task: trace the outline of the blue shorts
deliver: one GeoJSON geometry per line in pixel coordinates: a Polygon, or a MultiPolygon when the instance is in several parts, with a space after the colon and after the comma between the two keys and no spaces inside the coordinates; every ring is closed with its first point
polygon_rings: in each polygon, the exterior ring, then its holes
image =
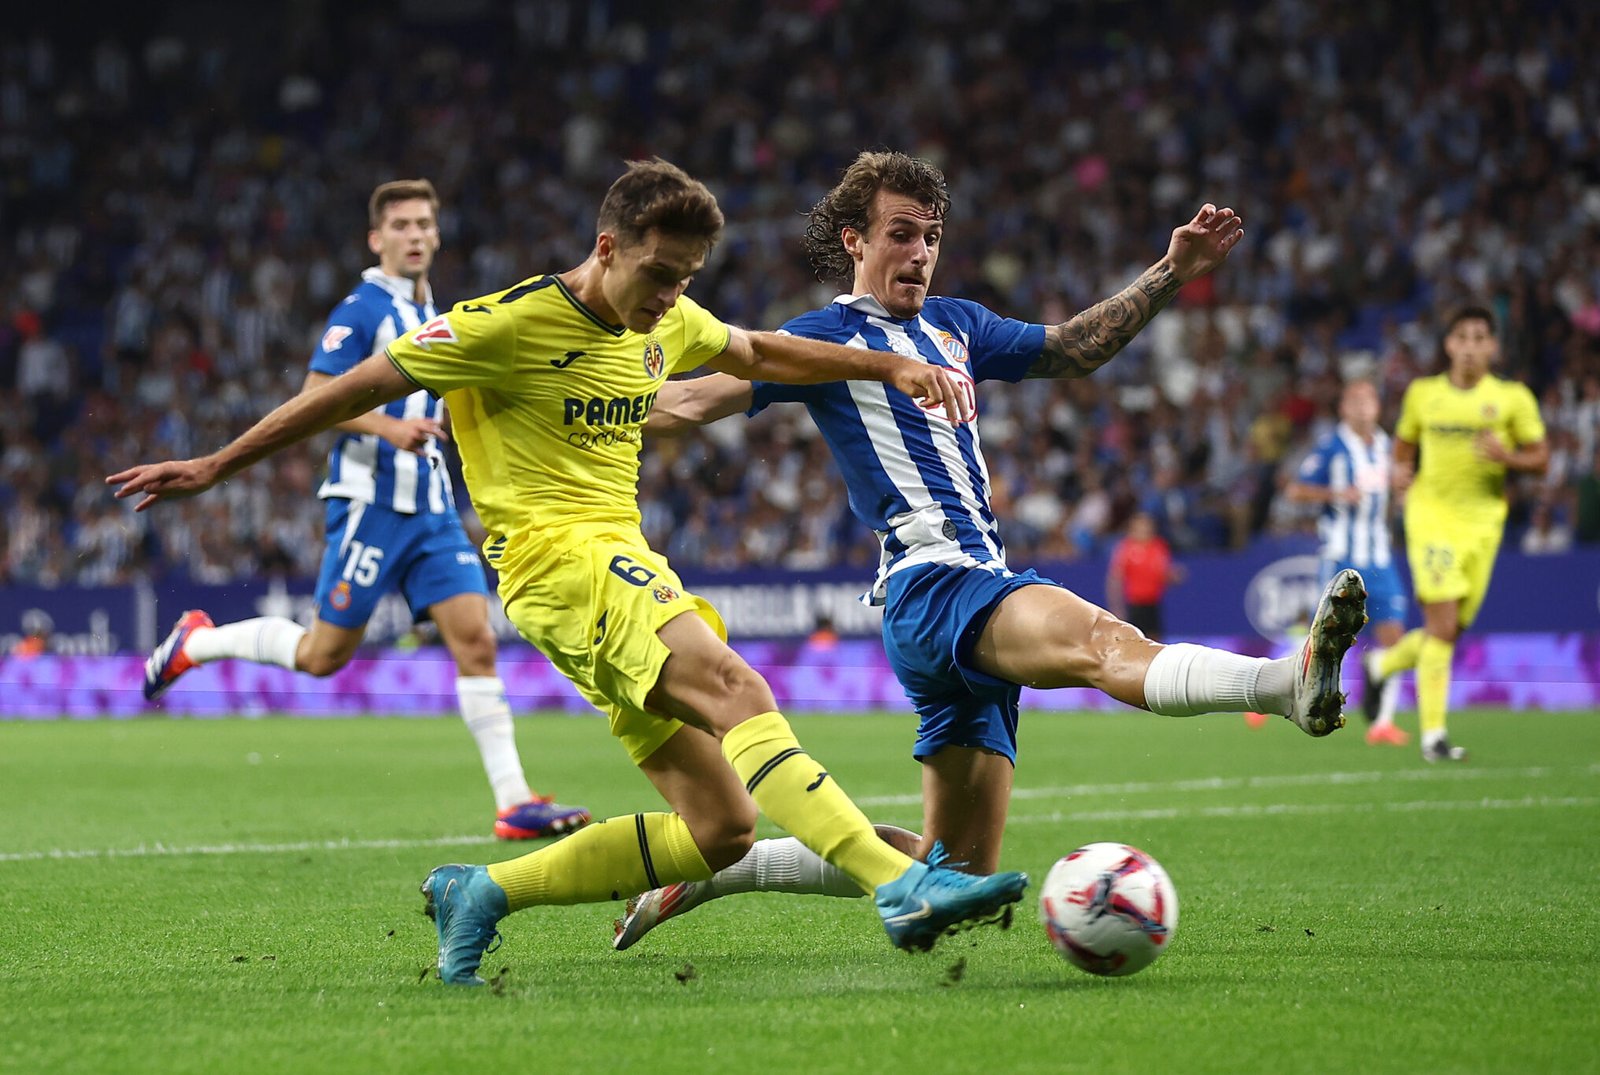
{"type": "Polygon", "coordinates": [[[883,636],[889,662],[920,718],[913,755],[922,761],[946,746],[976,747],[998,752],[1015,764],[1020,686],[982,673],[969,664],[971,650],[996,606],[1010,593],[1027,585],[1060,585],[1030,570],[1011,574],[994,573],[984,569],[931,564],[906,569],[888,577],[883,636]]]}
{"type": "Polygon", "coordinates": [[[1404,624],[1408,610],[1408,598],[1397,567],[1392,561],[1388,567],[1358,566],[1348,562],[1323,559],[1321,563],[1320,584],[1324,587],[1340,569],[1353,568],[1362,575],[1367,591],[1367,613],[1369,621],[1375,624],[1391,620],[1404,624]]]}
{"type": "Polygon", "coordinates": [[[477,550],[470,544],[456,512],[403,514],[383,506],[330,497],[326,509],[326,546],[315,595],[316,615],[325,622],[345,628],[365,627],[379,598],[389,590],[399,590],[416,620],[421,620],[429,606],[462,593],[488,594],[483,568],[477,550]]]}

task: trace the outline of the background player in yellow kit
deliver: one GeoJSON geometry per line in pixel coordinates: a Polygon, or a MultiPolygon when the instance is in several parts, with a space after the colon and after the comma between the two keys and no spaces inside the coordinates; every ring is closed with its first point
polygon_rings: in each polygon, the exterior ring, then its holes
{"type": "Polygon", "coordinates": [[[1394,445],[1395,489],[1406,494],[1404,517],[1409,562],[1416,599],[1423,609],[1425,623],[1371,661],[1378,683],[1405,669],[1415,668],[1423,758],[1429,761],[1465,759],[1466,750],[1449,742],[1445,727],[1454,645],[1461,632],[1473,622],[1486,594],[1507,515],[1505,484],[1507,470],[1542,473],[1550,460],[1544,426],[1533,393],[1524,385],[1495,377],[1488,372],[1498,353],[1493,314],[1481,307],[1467,307],[1452,315],[1445,327],[1442,345],[1447,372],[1414,380],[1405,393],[1394,445]]]}
{"type": "Polygon", "coordinates": [[[284,404],[224,449],[204,458],[136,466],[108,478],[122,497],[144,494],[138,507],[199,492],[288,444],[421,387],[447,399],[472,501],[488,534],[485,546],[508,617],[597,707],[610,714],[612,731],[674,810],[611,818],[530,855],[490,866],[439,866],[422,885],[439,933],[439,970],[447,983],[482,984],[476,971],[502,917],[525,906],[603,901],[680,881],[701,880],[742,858],[752,844],[757,807],[874,896],[884,927],[898,948],[925,948],[956,922],[986,917],[1020,898],[1027,881],[1019,872],[976,877],[947,868],[937,847],[923,864],[885,843],[825,769],[801,749],[765,681],[726,645],[723,621],[708,603],[690,593],[640,533],[637,487],[641,433],[655,396],[670,374],[705,365],[746,378],[799,383],[875,379],[924,401],[941,423],[962,421],[957,387],[943,368],[920,359],[727,326],[682,294],[721,233],[723,215],[705,186],[660,160],[633,163],[602,202],[593,251],[578,267],[459,304],[338,377],[284,404]]]}

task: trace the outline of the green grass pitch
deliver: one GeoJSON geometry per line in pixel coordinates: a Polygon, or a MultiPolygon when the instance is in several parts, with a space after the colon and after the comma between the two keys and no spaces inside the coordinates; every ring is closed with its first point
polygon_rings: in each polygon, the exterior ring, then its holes
{"type": "MultiPolygon", "coordinates": [[[[0,722],[0,1072],[192,1072],[624,1072],[1479,1072],[1600,1070],[1600,714],[1460,713],[1451,732],[1474,752],[1468,765],[1425,766],[1411,749],[1365,747],[1358,726],[1314,742],[1281,721],[1252,732],[1235,716],[1175,721],[1132,713],[1097,716],[1024,715],[1022,755],[1003,863],[1040,879],[1057,856],[1092,839],[1130,841],[1162,860],[1180,892],[1181,923],[1172,949],[1149,970],[1126,980],[1095,980],[1056,958],[1037,924],[1031,892],[1011,930],[986,929],[947,939],[927,956],[890,950],[867,901],[755,894],[714,903],[662,928],[624,955],[608,948],[615,905],[525,911],[504,923],[505,945],[484,961],[497,989],[451,990],[428,978],[436,947],[416,886],[435,863],[508,857],[517,850],[488,840],[489,804],[470,739],[456,720],[0,722]]],[[[920,818],[908,716],[796,717],[798,736],[876,819],[915,827],[920,818]]],[[[537,782],[604,815],[657,808],[657,799],[595,718],[520,719],[518,737],[537,782]]]]}

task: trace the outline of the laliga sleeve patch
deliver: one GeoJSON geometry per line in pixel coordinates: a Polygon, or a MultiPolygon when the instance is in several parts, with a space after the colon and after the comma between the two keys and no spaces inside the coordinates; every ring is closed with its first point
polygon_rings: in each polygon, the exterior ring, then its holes
{"type": "Polygon", "coordinates": [[[420,326],[415,332],[412,338],[414,342],[425,348],[429,348],[432,343],[455,343],[459,341],[448,319],[448,315],[440,315],[420,326]]]}
{"type": "Polygon", "coordinates": [[[352,330],[349,326],[335,325],[327,329],[321,341],[321,348],[327,352],[336,351],[340,349],[344,340],[352,335],[352,330]]]}

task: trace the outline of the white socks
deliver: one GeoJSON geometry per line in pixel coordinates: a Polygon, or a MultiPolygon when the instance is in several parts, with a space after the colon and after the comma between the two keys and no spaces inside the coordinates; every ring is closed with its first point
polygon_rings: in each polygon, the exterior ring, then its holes
{"type": "Polygon", "coordinates": [[[707,883],[711,890],[707,898],[754,891],[828,895],[839,897],[857,897],[863,894],[861,887],[840,869],[828,863],[793,837],[757,840],[745,857],[733,865],[717,872],[707,883]]]}
{"type": "Polygon", "coordinates": [[[1186,643],[1167,645],[1155,655],[1147,671],[1144,688],[1147,707],[1154,713],[1170,716],[1187,716],[1219,712],[1262,712],[1285,715],[1291,706],[1296,655],[1276,660],[1242,656],[1225,651],[1186,643]]]}
{"type": "Polygon", "coordinates": [[[196,628],[184,644],[184,654],[200,665],[221,658],[234,658],[296,670],[296,650],[307,629],[283,617],[262,617],[209,628],[196,628]]]}
{"type": "Polygon", "coordinates": [[[512,714],[499,676],[458,677],[456,687],[461,715],[477,744],[495,798],[497,812],[530,800],[533,796],[525,777],[515,741],[512,714]]]}
{"type": "Polygon", "coordinates": [[[1398,675],[1391,675],[1382,685],[1379,695],[1379,708],[1374,723],[1378,725],[1392,724],[1396,710],[1400,683],[1398,675]]]}

